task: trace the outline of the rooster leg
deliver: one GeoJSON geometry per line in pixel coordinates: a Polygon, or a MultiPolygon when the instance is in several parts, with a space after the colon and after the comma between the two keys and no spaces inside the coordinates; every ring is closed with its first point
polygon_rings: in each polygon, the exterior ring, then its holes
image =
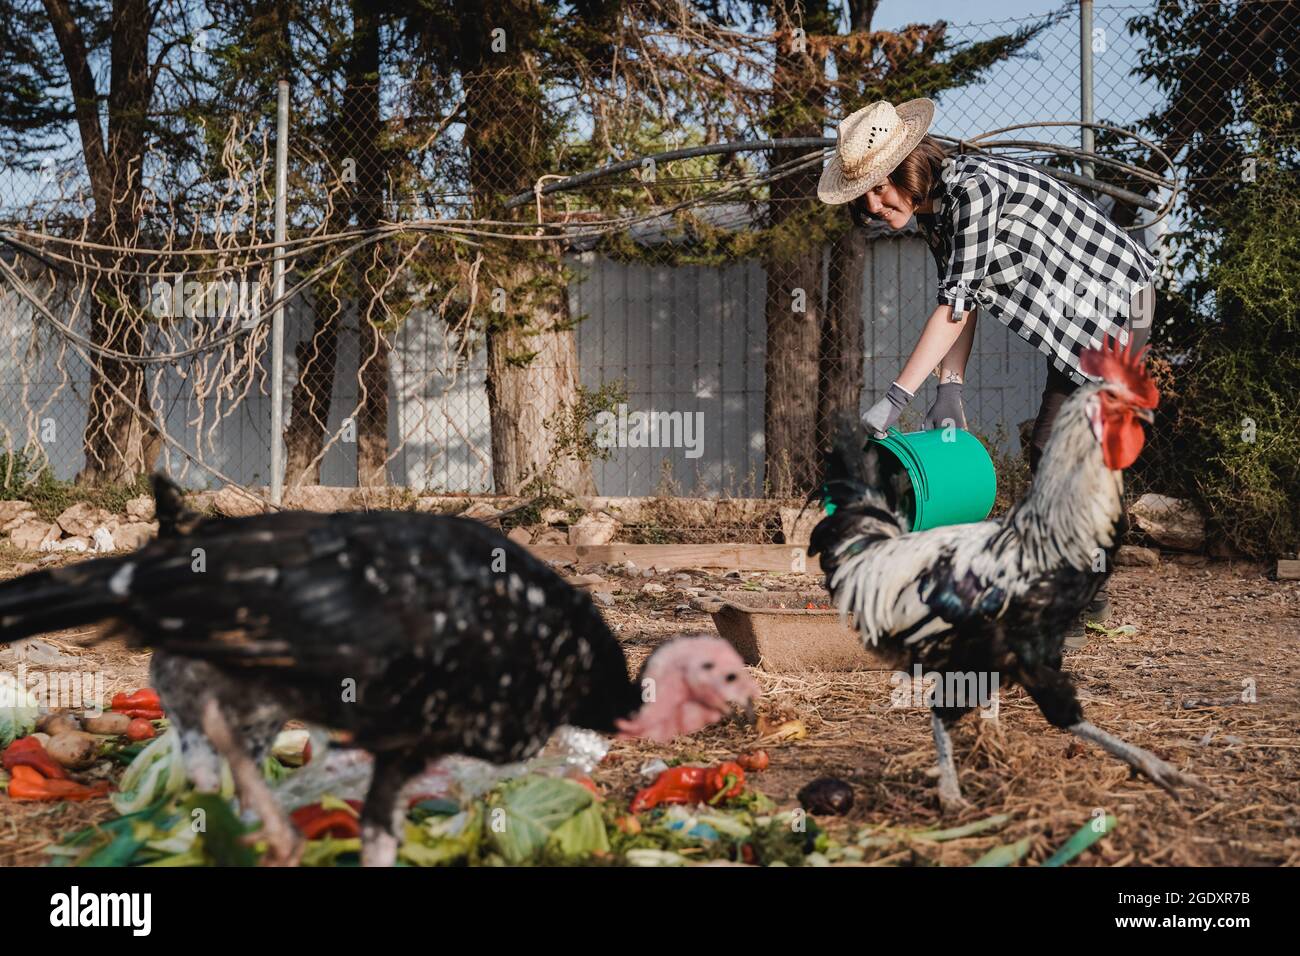
{"type": "Polygon", "coordinates": [[[238,739],[215,697],[207,696],[202,708],[202,722],[203,732],[216,750],[229,764],[241,801],[253,810],[262,821],[262,835],[268,844],[268,852],[264,861],[267,865],[296,866],[301,858],[304,842],[265,782],[258,766],[238,739]]]}
{"type": "Polygon", "coordinates": [[[969,803],[962,797],[955,765],[950,737],[939,714],[931,710],[933,734],[938,760],[939,779],[938,788],[939,799],[943,813],[954,814],[969,807],[969,803]]]}
{"type": "Polygon", "coordinates": [[[390,867],[395,865],[405,825],[406,808],[399,798],[405,783],[424,766],[425,761],[406,754],[389,752],[375,754],[374,772],[361,814],[362,846],[362,865],[368,867],[390,867]]]}
{"type": "Polygon", "coordinates": [[[1213,793],[1211,788],[1193,775],[1183,773],[1151,753],[1103,731],[1086,720],[1067,727],[1069,731],[1079,737],[1096,744],[1147,777],[1177,799],[1178,794],[1174,788],[1176,783],[1213,793]]]}

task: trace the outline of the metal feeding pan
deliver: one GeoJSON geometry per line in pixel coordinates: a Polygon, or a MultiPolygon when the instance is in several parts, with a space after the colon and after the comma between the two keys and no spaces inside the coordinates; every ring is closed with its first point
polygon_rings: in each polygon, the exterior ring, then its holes
{"type": "Polygon", "coordinates": [[[881,664],[865,651],[856,633],[841,623],[839,613],[831,607],[828,592],[819,590],[769,592],[730,591],[696,597],[692,603],[697,609],[710,614],[720,635],[738,650],[746,664],[774,672],[797,672],[813,670],[839,671],[883,668],[881,664]]]}

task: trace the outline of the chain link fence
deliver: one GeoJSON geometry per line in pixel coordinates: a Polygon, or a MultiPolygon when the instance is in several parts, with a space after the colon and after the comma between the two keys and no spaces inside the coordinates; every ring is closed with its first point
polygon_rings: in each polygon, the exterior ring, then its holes
{"type": "MultiPolygon", "coordinates": [[[[816,450],[837,407],[866,407],[889,387],[934,306],[937,280],[929,249],[913,231],[851,227],[845,210],[815,201],[822,149],[796,146],[645,159],[711,143],[825,137],[832,119],[874,99],[925,91],[939,103],[933,132],[958,140],[1017,124],[1078,120],[1081,46],[1078,4],[1029,20],[912,29],[839,61],[850,40],[786,31],[738,44],[736,80],[768,92],[754,101],[728,96],[708,69],[655,96],[627,85],[555,81],[515,67],[457,77],[323,88],[295,79],[289,128],[282,432],[288,500],[300,486],[395,485],[426,493],[796,497],[816,481],[816,450]],[[623,160],[629,169],[554,188],[563,178],[623,160]]],[[[207,151],[186,165],[151,156],[113,225],[102,223],[75,154],[8,177],[0,195],[5,280],[0,286],[0,447],[26,468],[122,479],[156,464],[190,486],[270,485],[273,302],[274,100],[191,129],[207,151]]],[[[991,317],[982,318],[968,368],[967,413],[973,428],[1013,464],[1045,379],[1047,361],[991,317]]],[[[1091,37],[1096,121],[1131,128],[1156,112],[1166,94],[1141,69],[1153,52],[1129,26],[1151,6],[1097,7],[1091,37]]],[[[1019,132],[1047,144],[1076,147],[1080,129],[1063,124],[1019,132]]],[[[1140,209],[1125,222],[1155,251],[1179,215],[1145,229],[1140,209]]],[[[1137,145],[1100,135],[1097,149],[1137,162],[1137,145]]],[[[932,397],[929,383],[902,423],[915,426],[932,397]]],[[[1041,149],[1024,153],[1061,165],[1061,158],[1041,149]]]]}

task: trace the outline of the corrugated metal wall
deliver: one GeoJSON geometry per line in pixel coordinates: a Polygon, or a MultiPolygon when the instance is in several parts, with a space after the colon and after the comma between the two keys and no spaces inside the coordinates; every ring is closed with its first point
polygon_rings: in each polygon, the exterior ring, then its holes
{"type": "MultiPolygon", "coordinates": [[[[595,462],[596,481],[603,495],[643,495],[674,486],[679,492],[744,495],[763,485],[764,315],[765,273],[755,260],[719,268],[689,266],[663,267],[615,262],[586,253],[571,263],[578,277],[570,292],[573,314],[588,316],[577,328],[583,384],[593,389],[607,382],[626,382],[629,410],[699,412],[703,414],[704,452],[696,459],[687,458],[683,449],[615,448],[609,460],[595,462]]],[[[937,280],[931,252],[918,237],[880,238],[868,244],[862,305],[866,356],[864,408],[883,394],[902,367],[935,303],[937,280]]],[[[1046,360],[994,319],[982,316],[967,373],[967,413],[973,428],[993,440],[1002,425],[1004,448],[1017,450],[1017,423],[1034,416],[1046,376],[1046,360]]],[[[933,377],[903,419],[903,427],[917,427],[933,396],[933,377]]]]}
{"type": "MultiPolygon", "coordinates": [[[[669,489],[681,493],[748,495],[763,487],[764,312],[765,276],[761,263],[752,260],[720,267],[631,265],[583,253],[569,260],[576,277],[570,291],[572,314],[587,316],[576,328],[582,381],[590,389],[612,381],[626,385],[628,411],[701,413],[700,456],[691,459],[684,448],[617,448],[594,468],[600,494],[643,495],[669,489]]],[[[442,324],[417,311],[403,325],[395,339],[391,363],[390,444],[396,451],[388,469],[393,483],[435,491],[491,491],[490,431],[483,350],[477,347],[458,368],[442,324]]],[[[11,293],[0,298],[0,327],[6,331],[0,357],[0,424],[19,445],[32,428],[30,408],[56,421],[57,443],[46,447],[58,475],[68,479],[80,468],[88,374],[83,364],[69,353],[57,367],[57,340],[42,327],[39,375],[24,374],[32,331],[30,310],[11,293]]],[[[868,244],[863,304],[867,404],[888,388],[933,308],[936,279],[930,252],[918,238],[905,236],[880,238],[868,244]]],[[[171,433],[240,483],[266,484],[269,459],[269,403],[265,356],[255,384],[225,419],[199,419],[191,381],[166,368],[155,381],[154,397],[171,433]]],[[[982,317],[968,374],[968,413],[976,430],[990,436],[1004,424],[1010,448],[1016,448],[1016,423],[1034,415],[1045,376],[1045,360],[993,319],[982,317]]],[[[336,430],[356,409],[357,328],[354,316],[343,323],[330,428],[336,430]]],[[[351,485],[356,481],[356,445],[340,440],[325,454],[320,475],[324,484],[351,485]]],[[[286,324],[286,399],[297,375],[295,348],[310,332],[310,311],[298,303],[289,309],[286,324]]],[[[213,479],[172,451],[163,465],[193,486],[211,485],[213,479]]],[[[932,382],[903,420],[915,426],[931,399],[932,382]]]]}

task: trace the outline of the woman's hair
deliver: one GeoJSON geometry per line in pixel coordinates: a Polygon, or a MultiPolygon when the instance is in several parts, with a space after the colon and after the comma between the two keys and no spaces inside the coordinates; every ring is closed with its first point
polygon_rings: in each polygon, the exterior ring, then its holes
{"type": "Polygon", "coordinates": [[[938,192],[943,161],[948,157],[948,151],[931,136],[926,135],[889,175],[889,179],[897,188],[908,194],[915,206],[920,206],[938,192]]]}
{"type": "MultiPolygon", "coordinates": [[[[938,194],[942,165],[950,152],[931,136],[926,135],[889,175],[888,180],[897,188],[907,194],[915,206],[920,207],[931,197],[938,194]]],[[[855,224],[861,226],[874,219],[867,209],[865,197],[858,197],[849,203],[849,210],[855,224]]]]}

